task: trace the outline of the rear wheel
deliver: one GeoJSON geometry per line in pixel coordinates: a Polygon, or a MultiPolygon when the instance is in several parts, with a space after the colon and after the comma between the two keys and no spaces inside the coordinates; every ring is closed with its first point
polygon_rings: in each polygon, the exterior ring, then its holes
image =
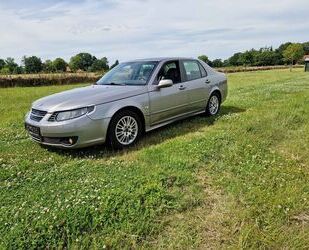
{"type": "Polygon", "coordinates": [[[110,144],[114,149],[122,149],[130,146],[136,143],[140,137],[142,133],[142,124],[139,116],[134,112],[129,110],[125,110],[115,114],[111,121],[108,132],[108,136],[110,144]]]}
{"type": "Polygon", "coordinates": [[[220,110],[220,106],[221,102],[219,94],[215,92],[215,93],[212,94],[209,99],[208,102],[206,109],[206,114],[210,116],[214,116],[218,114],[220,110]]]}

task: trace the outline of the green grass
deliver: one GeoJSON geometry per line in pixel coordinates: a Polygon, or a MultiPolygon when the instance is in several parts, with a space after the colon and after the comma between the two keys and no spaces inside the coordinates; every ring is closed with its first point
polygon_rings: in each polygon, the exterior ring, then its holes
{"type": "Polygon", "coordinates": [[[221,115],[213,119],[200,116],[183,121],[150,133],[135,147],[121,152],[114,152],[102,146],[76,151],[66,151],[43,148],[29,140],[23,128],[23,119],[32,101],[42,96],[75,87],[71,86],[60,86],[0,89],[0,235],[0,248],[16,249],[21,248],[142,248],[276,248],[307,249],[309,245],[309,75],[299,70],[275,70],[271,71],[229,74],[229,96],[222,108],[221,115]]]}

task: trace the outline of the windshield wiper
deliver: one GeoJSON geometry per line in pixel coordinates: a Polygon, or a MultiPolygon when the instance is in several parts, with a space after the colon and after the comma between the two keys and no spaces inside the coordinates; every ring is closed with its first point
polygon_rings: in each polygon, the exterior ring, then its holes
{"type": "Polygon", "coordinates": [[[109,85],[115,85],[124,86],[127,84],[123,83],[119,83],[111,82],[109,83],[95,83],[98,85],[106,85],[104,86],[109,85]]]}
{"type": "Polygon", "coordinates": [[[108,85],[119,85],[123,86],[127,84],[121,83],[109,82],[111,83],[105,84],[108,85]]]}

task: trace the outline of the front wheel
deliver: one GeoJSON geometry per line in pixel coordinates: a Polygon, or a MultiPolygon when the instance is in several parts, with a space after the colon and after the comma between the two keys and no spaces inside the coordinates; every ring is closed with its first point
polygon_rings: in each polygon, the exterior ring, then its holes
{"type": "Polygon", "coordinates": [[[218,93],[214,93],[210,96],[206,109],[206,114],[210,116],[214,116],[218,114],[220,110],[220,103],[221,105],[220,97],[218,93]]]}
{"type": "Polygon", "coordinates": [[[112,119],[109,127],[108,134],[109,141],[113,149],[122,149],[130,146],[136,143],[140,137],[142,133],[142,124],[139,117],[136,113],[129,110],[124,110],[116,114],[112,119]]]}

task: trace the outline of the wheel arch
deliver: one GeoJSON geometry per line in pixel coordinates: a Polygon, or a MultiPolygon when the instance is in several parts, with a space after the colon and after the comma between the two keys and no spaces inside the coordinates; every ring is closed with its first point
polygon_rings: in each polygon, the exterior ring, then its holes
{"type": "MultiPolygon", "coordinates": [[[[135,106],[131,105],[128,106],[125,106],[120,108],[116,111],[114,113],[112,116],[110,121],[112,120],[114,116],[120,112],[128,110],[129,111],[131,111],[135,113],[140,117],[142,124],[142,131],[144,134],[146,126],[146,122],[144,114],[141,109],[135,106]]],[[[111,121],[110,123],[109,121],[108,129],[109,131],[110,125],[111,121]]]]}
{"type": "Polygon", "coordinates": [[[209,96],[209,99],[213,94],[217,94],[219,98],[221,104],[222,100],[222,96],[221,92],[219,88],[216,88],[212,90],[209,96]]]}

